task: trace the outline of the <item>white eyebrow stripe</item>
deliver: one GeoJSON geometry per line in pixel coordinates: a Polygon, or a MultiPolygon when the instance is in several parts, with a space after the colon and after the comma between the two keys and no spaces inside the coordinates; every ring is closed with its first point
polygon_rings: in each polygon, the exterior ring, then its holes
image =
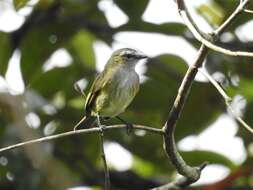
{"type": "Polygon", "coordinates": [[[120,53],[121,56],[129,54],[133,55],[131,54],[136,54],[132,51],[127,50],[120,53]]]}

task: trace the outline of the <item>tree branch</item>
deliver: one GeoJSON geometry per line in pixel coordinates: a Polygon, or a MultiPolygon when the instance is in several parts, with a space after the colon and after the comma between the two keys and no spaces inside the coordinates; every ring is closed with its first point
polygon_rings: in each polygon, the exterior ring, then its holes
{"type": "MultiPolygon", "coordinates": [[[[98,127],[94,127],[96,128],[84,129],[74,131],[70,131],[58,134],[40,138],[27,141],[19,143],[5,147],[0,149],[0,153],[5,151],[33,144],[38,143],[45,142],[56,139],[68,136],[71,136],[79,134],[84,134],[98,133],[100,132],[100,128],[98,127]]],[[[164,134],[164,131],[161,129],[153,128],[141,125],[133,125],[133,129],[138,130],[143,130],[157,134],[162,135],[164,134]]],[[[111,126],[105,126],[104,128],[105,132],[106,130],[117,129],[126,128],[126,126],[124,125],[113,125],[111,126]]]]}
{"type": "MultiPolygon", "coordinates": [[[[245,9],[245,7],[243,11],[247,13],[251,13],[252,15],[253,11],[253,10],[245,9]]],[[[243,3],[244,0],[240,0],[240,3],[243,3]]]]}
{"type": "Polygon", "coordinates": [[[244,12],[248,13],[253,14],[253,10],[245,9],[244,8],[244,12]]]}
{"type": "Polygon", "coordinates": [[[239,51],[233,51],[219,46],[214,44],[214,43],[219,35],[234,21],[236,17],[244,11],[244,7],[245,7],[249,4],[249,0],[242,1],[236,9],[222,25],[217,29],[210,34],[207,34],[200,30],[197,26],[190,14],[184,2],[185,1],[177,0],[177,3],[179,12],[185,23],[189,29],[193,34],[195,38],[209,48],[215,51],[228,55],[232,56],[236,56],[253,57],[253,52],[239,51]]]}
{"type": "MultiPolygon", "coordinates": [[[[170,159],[172,163],[175,167],[179,174],[183,175],[183,177],[162,187],[156,188],[162,190],[165,189],[183,189],[188,186],[197,181],[200,177],[202,169],[207,165],[204,163],[198,167],[192,167],[188,165],[183,159],[179,153],[177,149],[174,137],[175,128],[187,98],[191,88],[193,82],[196,75],[204,60],[208,54],[209,47],[203,42],[200,48],[196,59],[192,66],[189,67],[185,76],[179,88],[177,96],[171,109],[166,122],[163,128],[165,132],[164,137],[164,148],[167,155],[170,159]]],[[[178,0],[176,1],[178,8],[179,14],[186,20],[186,24],[193,33],[197,34],[196,38],[200,37],[204,39],[201,35],[209,36],[204,33],[200,31],[188,12],[184,3],[184,0],[178,0]]],[[[214,41],[231,23],[243,10],[243,9],[247,4],[248,0],[246,0],[241,4],[240,4],[227,20],[215,31],[212,34],[212,39],[210,36],[208,37],[214,41]]]]}
{"type": "Polygon", "coordinates": [[[176,143],[175,144],[174,134],[176,126],[177,121],[180,116],[181,112],[183,108],[187,98],[193,82],[199,68],[202,64],[204,60],[208,53],[208,48],[202,44],[198,53],[197,58],[192,67],[189,68],[184,78],[178,91],[178,93],[173,106],[170,112],[164,127],[165,134],[164,137],[164,148],[173,165],[174,165],[177,170],[179,174],[183,175],[184,177],[178,181],[170,183],[176,184],[181,187],[187,186],[196,181],[200,178],[201,170],[205,167],[206,163],[202,166],[198,167],[192,167],[187,165],[177,150],[176,143]]]}
{"type": "MultiPolygon", "coordinates": [[[[188,186],[192,184],[192,181],[185,177],[182,177],[174,181],[159,187],[154,188],[151,190],[179,190],[187,188],[188,186]]],[[[199,170],[199,174],[200,172],[201,174],[202,168],[203,170],[206,165],[206,163],[204,163],[198,168],[199,170]]]]}
{"type": "Polygon", "coordinates": [[[110,190],[110,175],[106,159],[106,157],[104,149],[104,134],[103,129],[100,129],[100,135],[101,151],[101,155],[104,167],[105,184],[105,186],[104,184],[105,190],[110,190]]]}
{"type": "Polygon", "coordinates": [[[213,85],[218,91],[220,93],[224,100],[226,105],[227,105],[228,110],[230,111],[235,119],[248,131],[253,134],[253,129],[238,115],[231,105],[232,98],[228,96],[224,90],[222,88],[209,73],[202,69],[199,69],[199,70],[213,85]]]}
{"type": "MultiPolygon", "coordinates": [[[[188,11],[185,5],[183,0],[177,0],[178,9],[180,14],[184,19],[188,28],[192,31],[194,35],[202,44],[199,50],[195,61],[192,66],[189,67],[185,76],[181,84],[176,98],[168,116],[165,124],[163,129],[158,129],[140,125],[133,125],[133,129],[138,129],[147,131],[155,133],[163,136],[164,144],[164,148],[166,153],[177,170],[179,174],[184,176],[175,181],[155,189],[163,190],[166,189],[183,189],[187,187],[198,180],[200,177],[202,169],[207,165],[205,163],[197,167],[192,167],[188,165],[183,159],[179,153],[177,149],[175,141],[174,136],[176,125],[188,96],[195,77],[204,60],[208,54],[209,48],[223,53],[226,52],[226,54],[236,56],[246,56],[253,57],[253,53],[247,52],[234,52],[217,46],[213,43],[216,39],[231,23],[242,11],[245,11],[244,7],[245,8],[249,1],[249,0],[243,1],[225,22],[216,30],[210,35],[203,32],[198,28],[188,11]]],[[[71,131],[54,135],[49,136],[24,142],[13,145],[0,149],[0,153],[1,152],[28,145],[47,141],[68,136],[85,133],[100,133],[101,129],[98,127],[95,128],[78,130],[76,131],[71,131]]],[[[104,130],[118,129],[127,127],[124,125],[114,125],[112,126],[105,126],[104,130]]],[[[223,96],[225,95],[223,92],[223,96]]]]}

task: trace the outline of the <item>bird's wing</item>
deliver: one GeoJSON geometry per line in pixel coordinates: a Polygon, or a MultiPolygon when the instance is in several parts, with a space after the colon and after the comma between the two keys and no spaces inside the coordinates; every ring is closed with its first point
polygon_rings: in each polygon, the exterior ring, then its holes
{"type": "Polygon", "coordinates": [[[103,88],[104,88],[106,84],[110,83],[111,79],[111,78],[106,77],[106,71],[104,71],[98,75],[94,81],[92,85],[89,93],[88,93],[85,105],[85,108],[86,114],[90,115],[93,107],[94,107],[94,102],[95,104],[96,99],[101,92],[103,88]]]}

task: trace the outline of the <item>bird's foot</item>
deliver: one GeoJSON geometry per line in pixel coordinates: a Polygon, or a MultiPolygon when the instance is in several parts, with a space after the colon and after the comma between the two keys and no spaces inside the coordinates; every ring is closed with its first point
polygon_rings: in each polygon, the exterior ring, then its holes
{"type": "Polygon", "coordinates": [[[103,134],[106,128],[106,126],[104,125],[99,125],[100,130],[101,134],[103,134]]]}
{"type": "Polygon", "coordinates": [[[124,120],[118,116],[116,116],[116,118],[126,125],[127,134],[130,135],[132,133],[133,129],[133,125],[130,123],[124,120]]]}
{"type": "Polygon", "coordinates": [[[128,135],[130,135],[132,133],[133,129],[133,125],[130,123],[126,123],[127,136],[128,135]]]}

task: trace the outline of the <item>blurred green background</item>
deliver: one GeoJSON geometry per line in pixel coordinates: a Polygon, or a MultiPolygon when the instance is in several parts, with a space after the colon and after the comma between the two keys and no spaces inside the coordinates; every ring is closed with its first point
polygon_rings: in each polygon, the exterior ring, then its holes
{"type": "MultiPolygon", "coordinates": [[[[74,125],[84,114],[84,98],[73,88],[76,81],[87,91],[97,72],[101,70],[109,57],[111,52],[119,47],[128,46],[142,50],[152,57],[144,64],[138,70],[142,75],[142,83],[139,93],[122,117],[128,122],[161,128],[171,107],[182,79],[200,44],[194,38],[178,17],[173,0],[127,0],[42,0],[38,1],[20,0],[0,0],[0,86],[0,139],[1,147],[31,139],[72,130],[74,125]],[[167,19],[167,14],[161,17],[159,5],[161,2],[173,18],[167,19]],[[150,35],[141,42],[142,46],[130,42],[142,35],[150,35]],[[153,19],[147,20],[147,7],[154,10],[153,19]],[[161,35],[168,40],[154,42],[153,36],[161,35]],[[183,40],[185,45],[174,51],[179,46],[173,39],[183,40]],[[129,44],[118,42],[128,34],[129,44]],[[16,25],[10,15],[21,18],[16,25]],[[123,21],[115,24],[114,20],[123,15],[123,21]],[[155,21],[160,14],[160,21],[155,21]],[[12,67],[18,68],[15,73],[12,67]],[[57,59],[52,60],[57,54],[57,59]]],[[[203,80],[196,80],[177,126],[176,138],[184,158],[191,165],[197,165],[206,160],[210,163],[202,177],[202,183],[197,184],[190,189],[216,190],[221,189],[253,189],[252,162],[253,151],[252,135],[237,125],[228,112],[221,97],[211,85],[203,80]],[[201,137],[215,122],[222,131],[209,133],[208,140],[197,142],[196,138],[201,137]],[[231,138],[239,142],[239,149],[225,139],[227,133],[231,134],[231,138]],[[209,145],[215,144],[227,154],[205,146],[204,141],[209,145]],[[219,175],[211,166],[222,167],[223,175],[219,175]],[[228,155],[236,156],[237,161],[228,155]]],[[[103,189],[104,178],[99,145],[99,138],[96,133],[86,135],[77,135],[13,150],[0,154],[0,189],[31,190],[48,190],[69,189],[74,190],[103,189]]],[[[143,190],[158,186],[175,179],[177,175],[165,154],[162,147],[162,138],[156,135],[138,131],[128,137],[125,130],[106,131],[106,152],[110,165],[112,189],[143,190]]],[[[212,51],[205,60],[205,67],[234,99],[233,106],[249,124],[253,124],[253,60],[248,58],[229,57],[212,51]]],[[[238,4],[239,0],[186,1],[198,24],[202,24],[204,30],[217,27],[230,15],[238,4]]],[[[245,13],[240,15],[226,33],[221,36],[219,44],[230,49],[253,51],[253,29],[252,14],[245,13]]],[[[117,124],[117,120],[112,119],[105,124],[117,124]]],[[[249,8],[253,8],[252,3],[249,8]]]]}

